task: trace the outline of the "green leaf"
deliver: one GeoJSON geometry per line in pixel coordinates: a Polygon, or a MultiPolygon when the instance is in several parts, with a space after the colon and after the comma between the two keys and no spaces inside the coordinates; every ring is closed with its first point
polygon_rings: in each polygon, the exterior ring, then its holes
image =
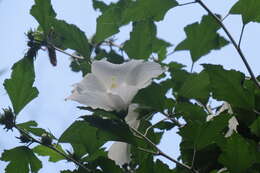
{"type": "Polygon", "coordinates": [[[133,101],[135,103],[137,103],[144,106],[147,106],[155,110],[159,110],[159,111],[164,109],[165,97],[166,99],[165,95],[168,89],[169,88],[164,88],[164,86],[161,82],[161,84],[157,84],[153,83],[151,85],[146,88],[143,89],[139,91],[137,95],[135,97],[133,101]]]}
{"type": "Polygon", "coordinates": [[[96,33],[94,37],[94,41],[97,43],[98,43],[118,32],[119,32],[119,27],[123,25],[122,20],[122,15],[124,11],[127,6],[131,1],[127,0],[120,0],[120,1],[115,4],[116,3],[111,3],[107,8],[106,6],[107,9],[103,11],[103,14],[99,16],[97,20],[96,33]]]}
{"type": "Polygon", "coordinates": [[[203,122],[203,124],[206,120],[207,114],[201,106],[194,104],[182,102],[178,103],[177,103],[175,107],[175,113],[177,114],[181,114],[183,117],[185,121],[196,121],[203,122]]]}
{"type": "Polygon", "coordinates": [[[251,132],[259,137],[260,137],[260,117],[259,117],[251,124],[250,128],[251,132]]]}
{"type": "Polygon", "coordinates": [[[140,21],[142,20],[151,19],[155,21],[159,21],[163,19],[168,10],[178,5],[178,3],[174,0],[163,0],[163,2],[160,0],[137,0],[129,5],[126,9],[123,17],[125,21],[140,21]]]}
{"type": "Polygon", "coordinates": [[[172,122],[167,121],[163,121],[159,123],[154,126],[154,128],[157,128],[161,130],[170,130],[174,127],[178,125],[177,124],[172,122]]]}
{"type": "Polygon", "coordinates": [[[50,20],[56,16],[56,14],[52,7],[51,2],[50,0],[35,0],[35,5],[33,5],[30,11],[30,13],[38,22],[42,28],[45,33],[49,33],[48,32],[51,26],[50,20]]]}
{"type": "Polygon", "coordinates": [[[126,41],[124,45],[124,49],[130,58],[139,59],[147,59],[150,55],[152,52],[152,43],[155,38],[156,34],[156,28],[155,24],[151,21],[139,21],[141,22],[137,22],[133,23],[133,30],[130,35],[130,40],[126,41]]]}
{"type": "Polygon", "coordinates": [[[41,138],[42,134],[46,133],[44,134],[48,134],[50,133],[46,132],[47,131],[41,128],[37,128],[38,124],[34,121],[28,121],[28,122],[17,124],[17,126],[23,129],[24,129],[29,132],[37,136],[40,136],[41,138]]]}
{"type": "Polygon", "coordinates": [[[34,82],[35,78],[34,66],[33,59],[31,58],[25,57],[13,65],[12,70],[11,79],[6,79],[4,83],[4,86],[7,92],[12,103],[15,114],[17,114],[32,100],[38,96],[38,89],[32,86],[34,82]]]}
{"type": "Polygon", "coordinates": [[[85,76],[86,74],[91,72],[91,65],[85,58],[83,59],[73,59],[70,65],[72,71],[77,72],[82,72],[82,76],[85,76]]]}
{"type": "Polygon", "coordinates": [[[93,6],[93,7],[96,11],[98,9],[102,12],[104,12],[108,7],[108,5],[105,5],[107,4],[99,0],[92,0],[93,6]]]}
{"type": "MultiPolygon", "coordinates": [[[[51,149],[47,147],[42,145],[39,145],[35,147],[34,146],[33,151],[36,153],[41,156],[49,156],[49,159],[47,159],[51,162],[57,162],[61,160],[64,160],[65,158],[59,154],[55,151],[54,151],[51,149]]],[[[58,150],[62,152],[63,152],[62,148],[61,146],[57,144],[57,145],[52,146],[54,147],[58,150]]]]}
{"type": "Polygon", "coordinates": [[[248,110],[252,110],[253,109],[255,104],[253,92],[244,88],[243,88],[242,84],[245,78],[244,74],[240,72],[233,70],[224,70],[221,65],[216,65],[204,64],[203,66],[208,74],[209,75],[211,88],[213,92],[213,97],[219,100],[227,101],[227,102],[233,106],[234,106],[248,110]]]}
{"type": "Polygon", "coordinates": [[[100,117],[96,116],[83,116],[85,117],[81,117],[90,124],[90,125],[99,129],[102,130],[103,133],[108,133],[103,137],[108,137],[108,140],[120,141],[125,142],[132,144],[136,143],[135,142],[135,138],[131,131],[130,130],[127,124],[121,121],[113,119],[104,119],[100,117]]]}
{"type": "Polygon", "coordinates": [[[76,26],[72,24],[69,24],[62,20],[52,19],[50,22],[54,28],[55,34],[56,34],[61,38],[63,47],[72,49],[77,51],[77,53],[78,53],[86,58],[89,58],[90,56],[91,51],[91,47],[86,36],[84,32],[82,31],[76,26]]]}
{"type": "Polygon", "coordinates": [[[215,21],[213,17],[209,16],[203,16],[203,17],[200,23],[197,22],[187,26],[184,29],[187,36],[185,40],[178,44],[175,50],[189,50],[191,55],[192,61],[195,62],[203,56],[207,54],[212,50],[218,50],[228,44],[228,41],[226,40],[216,32],[220,29],[220,25],[215,21]]]}
{"type": "Polygon", "coordinates": [[[176,172],[172,170],[167,166],[169,165],[164,164],[161,160],[157,159],[154,163],[152,157],[148,157],[150,158],[143,160],[136,172],[139,173],[149,173],[147,172],[152,173],[174,173],[176,172]]]}
{"type": "Polygon", "coordinates": [[[229,13],[232,14],[240,14],[242,15],[243,23],[246,24],[250,22],[260,22],[260,16],[259,12],[260,8],[260,1],[258,0],[239,0],[231,9],[229,13]]]}
{"type": "Polygon", "coordinates": [[[93,4],[95,9],[100,9],[103,14],[98,17],[97,21],[96,34],[94,38],[95,42],[98,43],[111,36],[119,32],[119,28],[124,25],[130,22],[135,22],[149,19],[157,21],[162,20],[167,11],[173,7],[178,5],[175,0],[166,0],[162,3],[158,0],[140,0],[136,1],[126,0],[121,0],[116,3],[112,3],[107,6],[100,2],[95,0],[93,4]]]}
{"type": "Polygon", "coordinates": [[[219,162],[223,164],[224,166],[228,168],[228,170],[232,173],[244,173],[248,171],[246,171],[255,161],[255,153],[253,152],[252,151],[251,147],[247,141],[243,138],[237,134],[235,134],[230,137],[227,140],[226,144],[223,146],[221,146],[222,151],[223,151],[220,157],[219,158],[219,162]]]}
{"type": "Polygon", "coordinates": [[[124,173],[122,169],[117,165],[116,165],[114,161],[104,157],[101,157],[97,159],[97,161],[96,159],[94,163],[104,171],[104,172],[109,173],[124,173]]]}
{"type": "Polygon", "coordinates": [[[8,150],[4,150],[3,154],[2,152],[1,160],[4,161],[9,161],[9,163],[5,169],[6,173],[29,173],[29,169],[32,173],[36,173],[42,168],[42,164],[40,160],[36,157],[32,151],[32,150],[27,147],[23,146],[21,146],[8,150]]]}
{"type": "MultiPolygon", "coordinates": [[[[85,149],[84,150],[88,153],[93,153],[101,147],[105,142],[105,141],[99,138],[98,137],[96,133],[97,133],[97,129],[91,126],[86,122],[82,121],[76,121],[67,129],[66,129],[59,139],[59,142],[67,143],[71,143],[74,144],[75,148],[79,150],[85,149]]],[[[82,153],[78,151],[74,151],[80,153],[82,153]]]]}
{"type": "Polygon", "coordinates": [[[179,95],[180,95],[183,97],[189,98],[202,99],[207,100],[209,96],[209,85],[210,83],[208,74],[204,72],[202,72],[198,74],[191,74],[185,81],[179,91],[179,95]]]}
{"type": "Polygon", "coordinates": [[[183,138],[183,139],[187,141],[191,141],[196,149],[196,150],[200,150],[211,144],[216,143],[216,140],[218,136],[223,135],[221,132],[227,125],[230,118],[230,116],[228,115],[223,115],[215,117],[212,121],[202,123],[198,121],[189,122],[187,125],[182,128],[181,128],[179,133],[183,138]]]}

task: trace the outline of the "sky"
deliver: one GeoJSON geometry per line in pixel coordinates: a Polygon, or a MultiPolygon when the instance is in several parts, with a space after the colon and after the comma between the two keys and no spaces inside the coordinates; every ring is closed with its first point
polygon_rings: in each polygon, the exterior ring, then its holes
{"type": "MultiPolygon", "coordinates": [[[[18,122],[24,122],[30,120],[36,120],[39,124],[39,126],[49,130],[58,138],[64,130],[84,112],[77,109],[78,103],[64,100],[70,93],[72,89],[71,85],[81,80],[82,78],[81,74],[72,72],[69,67],[70,61],[69,57],[57,52],[58,62],[57,68],[50,65],[46,51],[40,51],[35,62],[35,68],[36,74],[35,85],[38,89],[40,93],[38,97],[28,104],[18,117],[18,122]]],[[[0,31],[0,36],[1,40],[0,45],[1,50],[0,59],[1,57],[0,71],[5,69],[5,73],[0,76],[0,108],[6,108],[11,105],[10,101],[2,84],[6,78],[10,77],[12,64],[22,58],[27,49],[25,33],[30,29],[36,28],[38,25],[34,18],[30,16],[29,11],[34,2],[31,0],[0,0],[0,20],[1,24],[0,31]]],[[[157,22],[157,33],[158,37],[166,40],[175,46],[185,38],[185,33],[182,29],[187,25],[199,21],[206,12],[197,4],[194,4],[186,6],[178,7],[169,11],[162,22],[157,22]]],[[[93,10],[91,0],[82,0],[66,1],[52,0],[53,7],[57,14],[57,18],[65,20],[69,23],[75,24],[86,33],[89,39],[95,33],[96,19],[100,13],[93,10]]],[[[202,70],[200,64],[204,63],[221,64],[227,69],[236,69],[248,75],[246,68],[231,43],[220,51],[213,51],[199,60],[195,65],[194,70],[198,71],[202,70]]],[[[260,75],[260,61],[259,57],[260,51],[257,40],[260,40],[260,24],[251,23],[246,26],[242,43],[242,49],[253,71],[256,75],[260,75]]],[[[180,141],[175,129],[167,133],[159,146],[164,151],[176,159],[179,155],[179,151],[178,145],[180,141]]],[[[238,0],[219,0],[217,1],[207,0],[202,1],[215,13],[225,16],[233,4],[238,0]]],[[[6,132],[0,127],[0,153],[5,149],[9,149],[19,145],[15,136],[19,136],[17,132],[6,132]]],[[[242,25],[240,15],[230,15],[224,22],[227,27],[235,39],[238,40],[242,25]]],[[[52,163],[47,163],[47,157],[40,157],[44,160],[43,167],[39,173],[51,172],[55,173],[62,169],[73,168],[73,165],[66,162],[52,163]]],[[[176,61],[186,65],[189,70],[191,66],[191,59],[188,51],[182,51],[172,54],[167,60],[168,62],[172,61],[176,61]]],[[[129,31],[131,31],[131,24],[120,28],[121,32],[115,36],[118,44],[129,38],[129,31]]],[[[5,162],[0,162],[0,172],[4,172],[5,162]]],[[[162,160],[172,166],[175,165],[164,159],[162,160]]],[[[156,117],[153,122],[159,121],[160,117],[156,117]]],[[[219,34],[226,36],[220,29],[219,34]]],[[[179,0],[180,3],[191,2],[179,0]]],[[[108,0],[104,2],[112,2],[108,0]]]]}

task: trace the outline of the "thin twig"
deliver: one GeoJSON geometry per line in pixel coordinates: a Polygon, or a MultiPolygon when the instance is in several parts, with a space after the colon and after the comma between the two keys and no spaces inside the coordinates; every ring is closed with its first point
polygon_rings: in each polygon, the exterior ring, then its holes
{"type": "Polygon", "coordinates": [[[241,48],[241,43],[244,31],[246,25],[244,24],[243,24],[240,36],[238,46],[240,50],[241,48]]]}
{"type": "Polygon", "coordinates": [[[156,152],[146,149],[139,147],[136,148],[139,150],[153,155],[158,155],[160,153],[156,152]]]}
{"type": "Polygon", "coordinates": [[[184,4],[178,4],[178,6],[184,6],[196,3],[196,1],[192,1],[194,2],[182,3],[184,4]]]}
{"type": "Polygon", "coordinates": [[[222,28],[227,35],[230,40],[240,56],[248,71],[251,77],[258,88],[260,89],[260,85],[257,80],[253,72],[244,55],[240,48],[238,46],[236,42],[228,30],[222,22],[208,7],[200,0],[196,0],[196,2],[197,2],[212,16],[218,23],[222,28]]]}
{"type": "Polygon", "coordinates": [[[147,128],[144,135],[146,136],[150,129],[162,122],[168,119],[169,118],[165,118],[152,125],[147,128]]]}
{"type": "Polygon", "coordinates": [[[191,65],[190,73],[194,72],[193,71],[194,65],[196,63],[192,62],[192,67],[191,65]]]}
{"type": "Polygon", "coordinates": [[[148,138],[140,132],[134,128],[132,127],[130,127],[132,130],[140,136],[148,143],[156,150],[157,150],[156,155],[160,155],[168,159],[173,162],[179,166],[180,166],[188,170],[193,173],[197,173],[197,171],[193,169],[189,166],[176,160],[168,155],[162,151],[148,138]]]}
{"type": "Polygon", "coordinates": [[[68,160],[69,160],[73,162],[80,167],[89,172],[91,172],[91,170],[84,166],[84,165],[73,158],[67,155],[61,151],[54,147],[50,145],[47,145],[43,143],[39,140],[36,139],[29,134],[30,133],[25,130],[15,125],[15,128],[19,131],[25,135],[34,142],[49,148],[54,151],[56,152],[68,160]]]}
{"type": "Polygon", "coordinates": [[[108,46],[112,46],[116,47],[120,49],[123,49],[123,45],[118,45],[112,41],[111,40],[107,40],[102,42],[108,45],[108,46]]]}
{"type": "Polygon", "coordinates": [[[222,23],[230,14],[229,13],[225,15],[221,20],[222,23]]]}
{"type": "Polygon", "coordinates": [[[76,59],[82,59],[80,60],[84,59],[84,57],[75,55],[68,53],[65,51],[59,48],[52,45],[54,49],[62,53],[72,57],[76,59]]]}
{"type": "Polygon", "coordinates": [[[161,112],[164,116],[175,124],[179,127],[183,127],[185,125],[182,124],[177,120],[171,117],[167,114],[163,112],[161,112]]]}
{"type": "Polygon", "coordinates": [[[194,164],[196,156],[196,150],[195,145],[193,151],[192,163],[191,168],[194,168],[194,164]]]}

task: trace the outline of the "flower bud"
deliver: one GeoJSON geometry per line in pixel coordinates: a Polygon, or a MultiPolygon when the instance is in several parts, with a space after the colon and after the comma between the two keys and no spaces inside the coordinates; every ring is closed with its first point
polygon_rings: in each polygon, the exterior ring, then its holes
{"type": "Polygon", "coordinates": [[[41,137],[41,140],[42,144],[47,145],[51,145],[52,143],[52,139],[50,135],[46,133],[43,133],[41,137]]]}
{"type": "Polygon", "coordinates": [[[7,131],[12,129],[15,125],[15,118],[14,113],[13,113],[11,108],[10,107],[7,109],[3,109],[4,113],[2,114],[0,114],[0,124],[6,126],[3,128],[8,130],[7,131]]]}

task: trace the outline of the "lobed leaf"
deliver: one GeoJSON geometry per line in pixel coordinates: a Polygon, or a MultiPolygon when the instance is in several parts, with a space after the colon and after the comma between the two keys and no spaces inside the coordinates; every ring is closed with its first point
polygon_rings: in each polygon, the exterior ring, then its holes
{"type": "Polygon", "coordinates": [[[6,173],[29,173],[30,170],[32,173],[36,173],[42,168],[42,164],[40,160],[35,156],[32,150],[25,146],[21,146],[8,150],[4,150],[0,159],[3,161],[9,161],[9,163],[5,169],[6,173]]]}
{"type": "Polygon", "coordinates": [[[218,50],[230,43],[217,33],[217,32],[220,28],[219,24],[214,20],[212,16],[209,15],[207,16],[204,15],[200,23],[197,22],[189,25],[184,28],[187,38],[180,43],[176,46],[175,50],[189,50],[191,55],[192,61],[195,62],[201,58],[203,56],[209,53],[213,50],[218,50]]]}
{"type": "Polygon", "coordinates": [[[240,0],[235,3],[237,4],[234,4],[229,13],[232,14],[241,14],[244,25],[249,23],[250,22],[260,22],[260,16],[259,12],[260,8],[260,1],[258,0],[240,0]]]}
{"type": "Polygon", "coordinates": [[[251,148],[250,144],[243,138],[237,134],[235,134],[228,138],[226,144],[222,146],[221,147],[222,151],[223,151],[219,158],[219,162],[223,164],[224,166],[228,168],[228,170],[232,173],[244,173],[255,161],[255,154],[251,148]]]}
{"type": "Polygon", "coordinates": [[[213,97],[219,100],[223,100],[234,106],[248,110],[249,110],[253,109],[255,105],[254,94],[252,91],[245,88],[242,85],[245,78],[244,74],[240,72],[233,70],[224,70],[222,66],[218,65],[216,65],[204,64],[203,66],[208,74],[210,79],[210,85],[213,93],[213,97]]]}
{"type": "Polygon", "coordinates": [[[25,57],[13,65],[12,70],[11,78],[4,81],[4,86],[8,94],[13,106],[14,112],[16,114],[17,114],[32,100],[38,96],[38,92],[37,88],[33,87],[33,85],[35,78],[34,66],[33,59],[31,58],[25,57]]]}

